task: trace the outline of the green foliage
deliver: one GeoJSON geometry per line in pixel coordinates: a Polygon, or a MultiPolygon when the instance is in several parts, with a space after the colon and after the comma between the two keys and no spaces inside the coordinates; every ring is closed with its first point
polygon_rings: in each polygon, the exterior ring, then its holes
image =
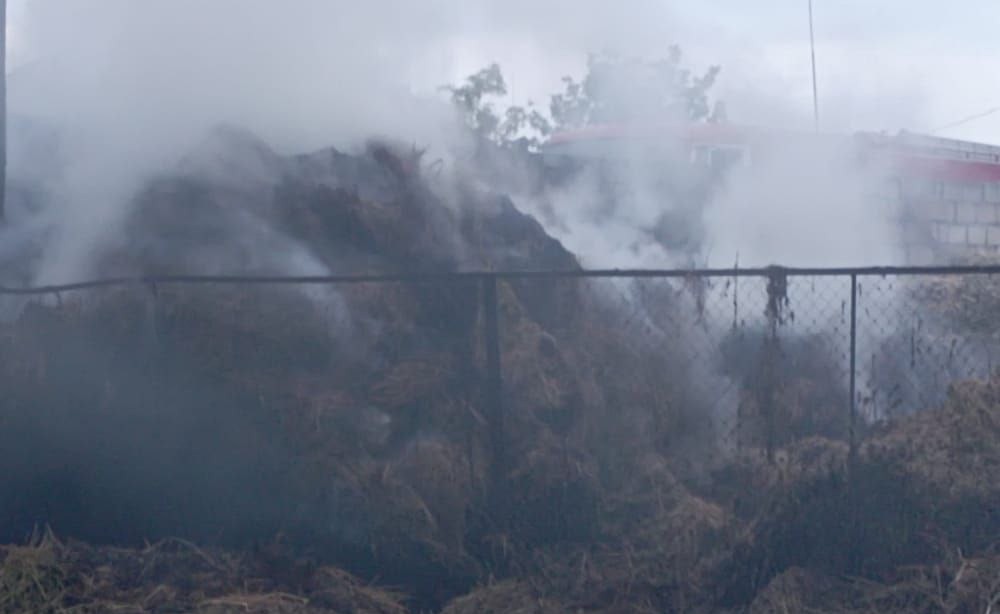
{"type": "Polygon", "coordinates": [[[494,63],[470,76],[460,85],[444,87],[467,127],[481,139],[501,147],[533,149],[555,129],[573,129],[604,123],[684,121],[724,121],[724,111],[721,103],[712,104],[709,95],[721,69],[714,65],[700,75],[682,67],[683,53],[674,45],[666,58],[655,60],[624,58],[611,53],[593,54],[588,57],[587,72],[581,81],[567,75],[562,79],[563,91],[551,96],[549,107],[550,119],[532,106],[509,106],[502,112],[497,109],[498,102],[509,93],[500,66],[494,63]]]}
{"type": "Polygon", "coordinates": [[[527,109],[520,106],[510,106],[501,114],[496,110],[495,101],[507,95],[508,91],[502,72],[498,64],[494,63],[489,66],[466,78],[465,82],[458,86],[444,86],[444,90],[450,93],[451,101],[460,112],[467,127],[480,138],[502,147],[522,147],[530,149],[538,146],[538,137],[547,135],[551,129],[548,120],[529,104],[527,109]]]}
{"type": "Polygon", "coordinates": [[[587,73],[581,82],[569,76],[563,78],[564,91],[551,97],[550,111],[555,127],[562,129],[572,129],[594,124],[639,121],[723,121],[724,112],[721,104],[710,105],[709,92],[714,85],[721,69],[715,65],[699,76],[682,67],[683,54],[676,45],[666,58],[657,60],[625,58],[610,53],[592,54],[588,59],[587,73]]]}

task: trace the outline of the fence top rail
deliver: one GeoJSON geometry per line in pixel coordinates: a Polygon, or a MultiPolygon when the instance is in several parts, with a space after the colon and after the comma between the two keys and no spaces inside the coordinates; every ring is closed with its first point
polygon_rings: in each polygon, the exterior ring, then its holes
{"type": "Polygon", "coordinates": [[[1000,265],[982,266],[857,267],[811,268],[774,266],[758,268],[672,269],[592,269],[558,270],[423,272],[411,272],[380,274],[355,274],[312,276],[248,275],[162,275],[102,278],[70,283],[29,287],[16,287],[0,286],[0,295],[40,295],[119,286],[144,286],[153,287],[171,285],[261,285],[275,284],[300,285],[376,283],[396,282],[403,283],[470,281],[488,278],[507,279],[616,278],[713,278],[736,277],[836,277],[968,275],[1000,275],[1000,265]]]}

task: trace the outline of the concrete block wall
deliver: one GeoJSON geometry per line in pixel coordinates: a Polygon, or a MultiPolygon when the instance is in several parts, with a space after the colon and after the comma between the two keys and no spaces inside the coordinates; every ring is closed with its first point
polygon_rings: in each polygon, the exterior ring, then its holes
{"type": "Polygon", "coordinates": [[[938,247],[949,254],[962,253],[1000,252],[1000,183],[976,184],[939,184],[922,185],[923,190],[917,193],[904,189],[904,206],[911,224],[919,225],[938,247]]]}

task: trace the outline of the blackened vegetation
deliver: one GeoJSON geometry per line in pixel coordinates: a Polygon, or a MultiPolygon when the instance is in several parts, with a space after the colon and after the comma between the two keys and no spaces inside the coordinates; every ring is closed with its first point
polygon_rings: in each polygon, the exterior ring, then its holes
{"type": "MultiPolygon", "coordinates": [[[[844,603],[834,602],[825,605],[843,611],[963,611],[963,607],[987,607],[997,594],[996,576],[984,585],[965,585],[962,576],[971,568],[996,569],[997,487],[987,479],[980,453],[995,460],[997,452],[997,381],[957,386],[942,409],[917,416],[862,444],[854,483],[846,482],[846,446],[808,439],[789,448],[767,478],[753,470],[743,470],[760,490],[753,539],[738,547],[730,564],[727,603],[745,603],[776,578],[789,570],[807,569],[819,575],[810,581],[817,586],[831,578],[866,578],[866,582],[845,586],[844,603]],[[928,579],[936,577],[937,590],[929,590],[928,579]]],[[[787,599],[803,599],[800,586],[787,599]]]]}
{"type": "Polygon", "coordinates": [[[786,323],[794,322],[795,314],[788,295],[788,278],[782,271],[776,269],[767,277],[763,326],[748,325],[739,312],[739,305],[734,301],[733,329],[719,347],[720,371],[741,383],[742,394],[738,408],[736,447],[761,448],[772,461],[777,449],[804,438],[822,436],[837,440],[846,440],[848,433],[846,380],[842,377],[844,369],[829,340],[820,333],[793,332],[785,328],[786,323]]]}
{"type": "Polygon", "coordinates": [[[237,555],[173,538],[131,550],[61,540],[49,532],[38,532],[24,545],[0,547],[0,611],[48,614],[70,611],[93,613],[112,612],[236,612],[269,613],[369,612],[375,614],[402,614],[407,611],[402,596],[370,587],[342,570],[293,559],[280,543],[237,555]]]}
{"type": "MultiPolygon", "coordinates": [[[[549,437],[540,452],[533,437],[522,438],[536,452],[529,459],[519,445],[509,471],[522,486],[536,474],[525,467],[565,465],[570,483],[565,500],[549,498],[567,486],[548,474],[546,485],[519,489],[521,521],[497,522],[489,491],[493,442],[483,388],[486,384],[480,283],[462,283],[364,284],[332,288],[137,288],[31,303],[3,335],[3,469],[1,530],[6,541],[18,542],[37,525],[50,524],[66,535],[101,543],[134,545],[172,535],[233,548],[284,534],[303,553],[343,565],[364,576],[407,587],[417,603],[436,605],[471,586],[491,566],[504,566],[508,555],[496,547],[512,523],[532,543],[533,519],[548,515],[570,534],[580,500],[593,510],[594,486],[568,457],[585,455],[569,437],[583,427],[580,388],[565,346],[539,322],[569,328],[576,289],[504,284],[497,290],[502,350],[520,363],[508,372],[510,431],[549,437]]],[[[577,269],[576,259],[503,198],[458,185],[455,208],[442,202],[422,180],[406,154],[380,144],[359,158],[326,151],[305,158],[283,159],[227,130],[208,149],[212,164],[158,179],[139,195],[125,237],[100,257],[106,274],[221,271],[292,272],[298,267],[338,271],[453,271],[461,269],[577,269]],[[250,191],[237,179],[248,168],[262,185],[250,191]]]]}
{"type": "MultiPolygon", "coordinates": [[[[789,311],[786,282],[777,272],[769,285],[768,326],[758,331],[736,330],[723,349],[725,372],[737,380],[748,411],[743,445],[708,483],[690,484],[678,450],[710,456],[722,449],[704,426],[706,407],[691,382],[698,376],[675,323],[682,290],[664,285],[625,300],[602,284],[571,279],[544,282],[368,283],[327,287],[185,287],[129,288],[34,302],[0,332],[0,538],[23,546],[0,548],[0,611],[402,612],[444,609],[448,612],[659,612],[772,611],[820,594],[844,611],[914,611],[918,599],[986,612],[999,520],[1000,398],[997,380],[957,385],[945,406],[892,425],[862,443],[854,489],[847,487],[843,433],[828,416],[844,416],[842,391],[831,383],[829,357],[815,340],[782,334],[789,311]],[[499,359],[503,379],[499,396],[490,366],[499,359]],[[45,523],[66,540],[35,533],[45,523]],[[844,575],[866,580],[843,591],[844,575]],[[399,597],[368,585],[396,587],[399,597]]],[[[227,132],[176,176],[163,176],[139,196],[126,238],[101,256],[103,271],[115,273],[456,271],[466,269],[576,269],[576,260],[508,199],[457,183],[448,187],[456,203],[442,201],[419,151],[382,144],[354,157],[333,151],[284,159],[246,136],[227,132]]]]}

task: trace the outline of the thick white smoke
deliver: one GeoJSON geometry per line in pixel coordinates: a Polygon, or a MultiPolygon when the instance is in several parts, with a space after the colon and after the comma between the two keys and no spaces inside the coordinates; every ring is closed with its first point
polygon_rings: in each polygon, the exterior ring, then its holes
{"type": "Polygon", "coordinates": [[[91,274],[89,256],[94,246],[117,235],[129,198],[151,173],[164,169],[199,140],[210,127],[223,122],[249,129],[282,152],[298,152],[333,145],[348,147],[368,137],[383,135],[423,145],[439,145],[452,137],[453,117],[435,89],[486,63],[492,50],[522,48],[521,58],[561,57],[551,75],[543,68],[520,83],[552,79],[590,50],[632,38],[650,46],[661,33],[669,13],[653,0],[636,1],[633,12],[607,7],[584,12],[575,3],[561,0],[539,8],[535,3],[445,0],[417,3],[395,0],[366,3],[342,0],[209,0],[104,0],[92,3],[57,0],[34,2],[14,0],[11,4],[12,69],[10,79],[10,107],[15,123],[27,117],[58,133],[60,168],[46,155],[32,157],[24,141],[12,143],[12,175],[47,167],[43,176],[52,202],[44,218],[32,217],[33,228],[47,228],[54,240],[45,252],[38,283],[64,282],[91,274]]]}
{"type": "MultiPolygon", "coordinates": [[[[13,131],[12,176],[45,186],[46,209],[31,216],[11,212],[11,224],[0,232],[0,256],[43,234],[48,236],[34,283],[70,282],[93,275],[94,248],[121,236],[131,197],[149,176],[170,166],[218,123],[245,127],[282,152],[300,152],[330,145],[348,148],[369,136],[384,135],[425,146],[445,146],[454,135],[454,117],[435,87],[454,82],[494,60],[504,66],[514,103],[545,102],[565,73],[581,74],[587,53],[608,49],[649,58],[664,57],[674,42],[689,51],[687,62],[697,74],[713,63],[724,67],[715,95],[726,101],[733,121],[810,131],[811,105],[804,31],[778,43],[746,40],[753,29],[729,22],[725,2],[699,2],[698,16],[662,1],[530,0],[284,0],[13,0],[10,114],[58,135],[58,154],[26,146],[39,136],[13,131]]],[[[704,205],[705,259],[691,262],[689,253],[673,251],[654,237],[662,212],[680,212],[686,204],[657,192],[663,168],[641,148],[624,147],[628,171],[619,180],[632,195],[623,208],[610,210],[594,175],[586,175],[542,207],[522,200],[589,267],[649,267],[759,265],[837,266],[894,262],[893,229],[872,206],[873,177],[849,163],[843,150],[788,146],[732,174],[704,205]]],[[[823,117],[827,130],[842,132],[925,124],[924,88],[911,72],[893,82],[887,69],[857,75],[849,58],[878,53],[865,45],[821,50],[823,117]]],[[[720,391],[716,412],[723,429],[736,413],[732,382],[716,373],[713,353],[704,353],[695,366],[704,376],[697,386],[720,391]]],[[[683,338],[664,327],[653,341],[680,346],[699,342],[695,323],[682,322],[683,338]]],[[[717,302],[706,307],[709,324],[723,331],[730,304],[717,302]]],[[[316,262],[292,250],[287,258],[299,272],[321,273],[316,262]]],[[[676,150],[659,159],[680,176],[688,161],[676,150]]],[[[261,249],[286,249],[276,241],[255,243],[261,249]]],[[[741,308],[760,317],[760,304],[741,308]]]]}
{"type": "Polygon", "coordinates": [[[735,262],[752,267],[775,265],[797,267],[902,265],[902,236],[897,221],[899,213],[892,201],[886,199],[884,186],[889,180],[884,168],[860,163],[849,138],[812,140],[808,137],[774,142],[775,147],[752,160],[751,165],[736,167],[725,180],[725,185],[705,210],[710,264],[717,267],[732,266],[735,262]]]}
{"type": "MultiPolygon", "coordinates": [[[[811,117],[803,15],[775,8],[767,19],[720,0],[693,7],[650,0],[611,4],[596,1],[456,0],[358,2],[351,0],[103,0],[96,2],[11,0],[11,111],[14,117],[30,116],[58,129],[62,139],[62,167],[47,177],[55,206],[57,248],[46,253],[41,281],[56,282],[87,275],[89,248],[118,231],[124,203],[149,174],[165,167],[220,121],[248,128],[281,151],[303,151],[333,144],[344,147],[372,135],[385,135],[429,146],[448,141],[453,119],[435,88],[495,60],[503,65],[515,104],[532,99],[543,105],[566,73],[581,74],[587,52],[609,49],[628,55],[663,57],[674,42],[688,50],[689,64],[697,73],[712,63],[724,66],[715,94],[726,100],[733,120],[808,129],[811,117]]],[[[871,48],[833,31],[835,40],[824,40],[821,26],[821,87],[825,125],[835,131],[925,123],[922,83],[911,70],[893,82],[882,68],[845,80],[859,52],[871,48]]],[[[735,203],[741,190],[758,206],[752,234],[769,247],[762,259],[794,260],[811,238],[828,240],[858,227],[852,216],[833,219],[831,206],[817,209],[820,223],[810,223],[811,210],[770,197],[751,181],[746,190],[733,189],[715,206],[713,256],[729,262],[737,248],[731,238],[747,208],[735,203]],[[786,239],[792,241],[787,251],[773,249],[786,239]]],[[[593,266],[653,266],[678,264],[647,238],[644,228],[662,204],[648,199],[617,217],[594,222],[584,215],[594,194],[585,183],[558,206],[579,208],[550,227],[593,266]]],[[[12,147],[12,173],[35,170],[50,159],[28,159],[23,147],[12,147]]],[[[839,265],[858,252],[848,241],[842,252],[824,247],[822,262],[839,265]]],[[[750,259],[753,246],[741,247],[750,259]]],[[[779,180],[767,177],[765,188],[779,180]]]]}

